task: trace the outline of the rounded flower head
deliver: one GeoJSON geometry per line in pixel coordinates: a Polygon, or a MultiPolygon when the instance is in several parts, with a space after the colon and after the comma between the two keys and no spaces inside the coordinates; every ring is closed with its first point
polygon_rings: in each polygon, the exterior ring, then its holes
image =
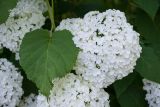
{"type": "Polygon", "coordinates": [[[37,95],[37,96],[33,94],[30,94],[29,96],[23,99],[20,103],[19,107],[49,107],[49,105],[47,101],[47,98],[41,94],[37,95]]]}
{"type": "Polygon", "coordinates": [[[97,88],[93,86],[87,82],[83,80],[82,79],[82,78],[73,74],[68,74],[63,78],[59,79],[55,79],[53,82],[53,88],[51,92],[50,99],[50,107],[109,107],[109,103],[108,98],[109,100],[109,95],[102,89],[97,88]]]}
{"type": "Polygon", "coordinates": [[[19,102],[23,93],[23,91],[21,87],[22,87],[22,76],[17,72],[18,70],[14,65],[5,59],[0,59],[0,80],[1,78],[0,85],[0,107],[15,107],[19,102]]]}
{"type": "Polygon", "coordinates": [[[101,87],[106,87],[111,84],[115,81],[122,78],[126,76],[130,73],[133,72],[134,67],[136,64],[136,60],[140,57],[141,49],[140,45],[139,44],[139,34],[133,30],[133,27],[128,23],[127,22],[126,18],[123,12],[121,12],[118,10],[112,10],[110,9],[105,12],[101,13],[98,11],[93,11],[86,14],[83,19],[78,18],[76,19],[69,19],[63,20],[57,28],[56,30],[61,30],[66,29],[70,31],[74,35],[73,40],[77,47],[79,47],[81,50],[78,56],[77,63],[75,67],[76,73],[80,75],[86,80],[90,81],[91,82],[98,87],[103,88],[101,87]]]}
{"type": "Polygon", "coordinates": [[[10,11],[10,14],[6,22],[0,25],[0,46],[8,48],[11,51],[15,53],[16,53],[16,59],[19,59],[19,51],[22,40],[26,33],[27,33],[31,31],[41,28],[41,27],[45,22],[45,16],[44,18],[43,13],[46,9],[46,6],[44,0],[20,0],[15,8],[10,11]]]}
{"type": "Polygon", "coordinates": [[[146,99],[148,101],[149,107],[160,107],[160,84],[159,84],[155,82],[149,81],[151,80],[144,79],[143,81],[144,85],[143,89],[147,92],[145,100],[146,99]]]}

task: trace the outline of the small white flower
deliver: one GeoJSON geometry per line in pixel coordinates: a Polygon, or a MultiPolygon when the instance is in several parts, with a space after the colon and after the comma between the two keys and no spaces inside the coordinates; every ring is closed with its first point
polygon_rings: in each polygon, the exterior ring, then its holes
{"type": "Polygon", "coordinates": [[[146,99],[148,101],[149,107],[160,107],[160,84],[155,82],[149,81],[151,80],[144,79],[143,81],[144,85],[143,89],[147,92],[145,100],[146,99]]]}
{"type": "Polygon", "coordinates": [[[73,74],[68,74],[63,78],[59,79],[55,79],[53,82],[53,88],[51,92],[50,99],[50,107],[109,107],[109,97],[108,93],[107,93],[102,89],[97,88],[90,84],[86,81],[82,80],[82,78],[73,74]]]}
{"type": "Polygon", "coordinates": [[[36,96],[33,94],[29,95],[28,97],[26,97],[22,100],[21,101],[19,105],[19,107],[36,107],[36,96]]]}
{"type": "Polygon", "coordinates": [[[41,94],[37,95],[37,96],[33,94],[30,94],[29,96],[23,99],[20,103],[19,107],[49,107],[49,105],[46,97],[41,94]]]}
{"type": "Polygon", "coordinates": [[[26,33],[27,33],[34,30],[41,28],[45,21],[45,17],[43,16],[43,12],[45,12],[47,8],[45,3],[44,0],[20,0],[15,8],[10,11],[10,14],[6,22],[0,25],[0,46],[8,48],[11,51],[15,53],[16,53],[16,58],[18,61],[19,57],[19,51],[22,40],[26,33]]]}
{"type": "Polygon", "coordinates": [[[111,84],[115,81],[122,78],[126,76],[130,73],[133,72],[134,66],[136,65],[136,61],[140,56],[141,51],[141,47],[139,44],[139,34],[133,30],[133,27],[128,23],[127,22],[126,18],[123,12],[121,12],[118,10],[112,10],[110,9],[105,12],[101,13],[98,11],[92,11],[86,14],[83,19],[79,18],[75,19],[76,18],[63,20],[57,28],[56,30],[61,30],[66,29],[70,31],[74,35],[73,40],[77,47],[78,47],[82,50],[79,53],[76,65],[74,69],[75,69],[77,74],[82,75],[83,78],[91,82],[98,87],[103,88],[101,87],[106,87],[111,84]]]}
{"type": "Polygon", "coordinates": [[[22,86],[22,80],[23,78],[19,72],[18,74],[18,69],[10,62],[5,59],[0,59],[0,80],[1,78],[0,83],[0,107],[14,107],[19,104],[21,97],[23,93],[22,86]]]}

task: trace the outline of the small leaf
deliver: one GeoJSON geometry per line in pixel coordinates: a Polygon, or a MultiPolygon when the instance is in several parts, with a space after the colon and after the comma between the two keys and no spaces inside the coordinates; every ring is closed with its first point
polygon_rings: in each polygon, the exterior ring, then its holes
{"type": "Polygon", "coordinates": [[[31,32],[26,35],[23,40],[22,43],[20,51],[20,63],[26,73],[28,78],[34,82],[35,82],[37,86],[43,94],[48,95],[52,87],[51,83],[53,79],[57,77],[61,77],[65,75],[70,72],[74,65],[75,64],[78,53],[78,47],[77,49],[72,39],[72,34],[68,31],[66,30],[54,32],[52,36],[50,36],[50,32],[46,30],[37,30],[32,32],[31,32]]]}
{"type": "Polygon", "coordinates": [[[139,77],[138,73],[134,72],[135,73],[131,74],[123,79],[118,81],[115,84],[114,82],[114,87],[117,97],[118,100],[121,106],[122,107],[147,107],[147,104],[145,100],[145,93],[142,88],[143,86],[142,80],[140,76],[139,77]]]}
{"type": "Polygon", "coordinates": [[[9,15],[9,10],[14,8],[16,5],[18,0],[0,0],[0,24],[6,21],[9,15]]]}
{"type": "Polygon", "coordinates": [[[154,50],[150,47],[147,47],[143,46],[142,51],[141,57],[140,58],[137,63],[136,67],[136,71],[140,73],[143,77],[153,81],[158,82],[160,83],[160,61],[159,57],[155,54],[154,50]]]}
{"type": "Polygon", "coordinates": [[[159,7],[159,3],[158,0],[133,0],[136,4],[148,14],[149,14],[149,15],[153,20],[159,7]]]}

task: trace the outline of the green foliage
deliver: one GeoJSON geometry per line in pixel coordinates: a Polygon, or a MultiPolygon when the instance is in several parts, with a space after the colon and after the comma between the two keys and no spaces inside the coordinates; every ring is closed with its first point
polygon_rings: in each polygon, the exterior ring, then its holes
{"type": "MultiPolygon", "coordinates": [[[[50,16],[43,27],[43,29],[49,29],[47,30],[36,30],[27,34],[23,39],[20,51],[20,61],[22,74],[24,78],[23,84],[24,96],[26,96],[32,93],[38,93],[38,89],[39,90],[48,97],[50,91],[52,87],[52,80],[57,77],[61,77],[65,75],[70,72],[74,65],[77,57],[78,51],[72,40],[72,34],[68,31],[64,30],[54,32],[54,20],[56,25],[58,25],[62,19],[67,18],[83,17],[87,12],[96,10],[100,11],[104,11],[107,9],[118,9],[121,11],[125,12],[125,14],[129,23],[133,24],[134,28],[140,35],[140,42],[143,47],[141,55],[137,62],[134,73],[108,87],[106,90],[110,95],[110,103],[111,107],[146,107],[148,106],[144,100],[145,94],[142,88],[143,87],[142,80],[144,78],[155,81],[160,83],[160,7],[160,0],[54,0],[54,6],[53,8],[51,0],[48,3],[48,5],[50,10],[46,17],[50,16]],[[53,32],[48,31],[51,29],[53,32]]],[[[9,15],[9,10],[15,7],[18,0],[0,0],[0,24],[5,22],[9,15]]],[[[5,48],[0,49],[0,57],[8,59],[14,63],[14,65],[19,65],[19,61],[15,61],[14,54],[9,50],[5,48]]]]}
{"type": "Polygon", "coordinates": [[[104,90],[108,93],[109,93],[110,107],[120,107],[120,105],[118,101],[117,100],[116,94],[114,88],[114,84],[111,85],[107,87],[108,88],[104,90]]]}
{"type": "Polygon", "coordinates": [[[0,49],[0,54],[3,53],[3,48],[0,49]]]}
{"type": "Polygon", "coordinates": [[[146,14],[140,11],[137,14],[137,16],[135,22],[138,30],[141,35],[145,40],[143,40],[144,43],[141,56],[137,63],[136,70],[145,78],[147,78],[153,81],[159,82],[160,84],[160,77],[159,79],[160,73],[160,43],[160,33],[157,26],[156,25],[146,14]],[[147,42],[149,46],[150,47],[147,47],[145,42],[147,42]]]}
{"type": "Polygon", "coordinates": [[[149,14],[149,15],[153,20],[159,7],[159,3],[158,0],[134,0],[135,3],[142,9],[149,14]]]}
{"type": "Polygon", "coordinates": [[[136,73],[131,74],[125,78],[116,82],[115,84],[114,82],[114,87],[117,97],[119,104],[120,102],[121,107],[147,107],[147,102],[146,104],[144,97],[145,99],[145,94],[143,90],[142,91],[142,86],[143,86],[141,77],[135,72],[136,73]]]}
{"type": "Polygon", "coordinates": [[[61,77],[65,75],[66,73],[70,72],[74,65],[77,57],[78,51],[78,50],[75,46],[72,40],[72,34],[68,31],[65,30],[61,31],[54,32],[53,35],[50,36],[50,32],[46,30],[37,30],[27,34],[23,40],[21,47],[20,54],[20,63],[26,73],[28,78],[34,82],[35,82],[37,86],[43,94],[48,95],[52,87],[51,83],[53,79],[57,77],[61,77]]]}
{"type": "Polygon", "coordinates": [[[150,19],[146,14],[142,12],[138,12],[135,22],[136,22],[135,24],[137,27],[138,31],[141,35],[143,38],[144,36],[145,42],[149,43],[149,44],[153,49],[155,53],[159,58],[160,60],[160,32],[158,27],[155,23],[155,22],[150,19]]]}
{"type": "Polygon", "coordinates": [[[138,11],[136,15],[135,24],[136,28],[137,26],[138,31],[141,35],[142,36],[149,42],[153,45],[157,45],[158,42],[159,44],[160,40],[160,36],[159,31],[156,26],[154,22],[144,13],[140,11],[138,11]]]}
{"type": "Polygon", "coordinates": [[[141,51],[143,51],[140,58],[137,63],[136,70],[136,71],[140,73],[143,77],[153,81],[159,82],[160,84],[160,60],[157,55],[156,55],[154,51],[151,47],[147,47],[143,46],[143,50],[141,51]]]}
{"type": "Polygon", "coordinates": [[[9,15],[9,10],[15,7],[16,5],[18,0],[0,0],[0,24],[6,21],[9,15]]]}

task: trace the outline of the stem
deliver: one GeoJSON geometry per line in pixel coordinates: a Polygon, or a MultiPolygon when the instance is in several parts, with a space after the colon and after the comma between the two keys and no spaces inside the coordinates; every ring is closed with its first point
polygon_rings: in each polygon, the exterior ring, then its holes
{"type": "Polygon", "coordinates": [[[54,14],[54,4],[53,0],[52,1],[52,6],[50,6],[49,1],[50,0],[46,0],[47,5],[48,9],[49,16],[52,24],[51,25],[51,33],[53,29],[54,30],[56,26],[55,27],[54,14]]]}

